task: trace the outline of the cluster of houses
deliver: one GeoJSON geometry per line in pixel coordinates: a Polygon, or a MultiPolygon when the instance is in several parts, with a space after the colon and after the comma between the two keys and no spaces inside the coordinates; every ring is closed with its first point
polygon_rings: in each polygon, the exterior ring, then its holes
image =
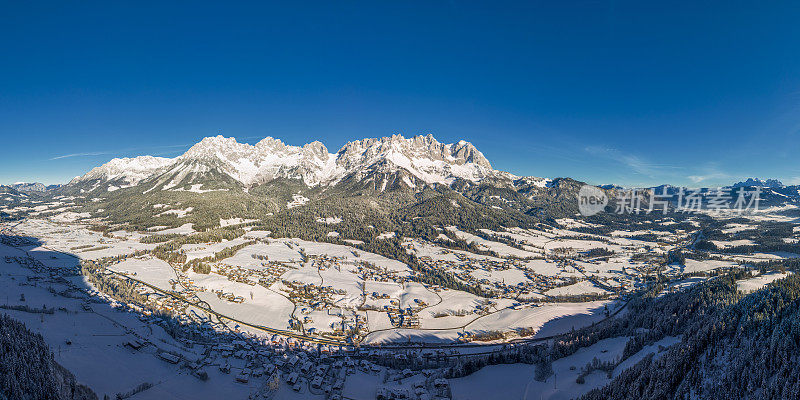
{"type": "MultiPolygon", "coordinates": [[[[46,275],[53,279],[62,279],[66,276],[74,276],[79,274],[79,272],[76,268],[57,265],[49,267],[44,265],[41,261],[29,255],[16,257],[8,256],[4,257],[6,263],[16,262],[21,266],[34,272],[46,275]]],[[[56,258],[55,256],[51,256],[51,258],[56,258]]]]}
{"type": "Polygon", "coordinates": [[[360,279],[381,282],[391,282],[402,283],[406,282],[409,278],[402,276],[396,271],[389,270],[385,268],[379,267],[372,263],[367,261],[360,260],[356,264],[357,269],[356,274],[360,279]]]}
{"type": "Polygon", "coordinates": [[[393,326],[399,328],[418,328],[420,325],[419,317],[417,313],[418,309],[411,308],[403,309],[399,307],[395,309],[389,309],[388,314],[390,320],[393,326]]]}
{"type": "Polygon", "coordinates": [[[152,294],[148,296],[150,306],[156,310],[169,315],[182,315],[185,311],[187,307],[186,302],[180,300],[170,296],[166,296],[158,294],[152,294]]]}
{"type": "Polygon", "coordinates": [[[169,282],[171,284],[172,290],[179,292],[201,292],[205,291],[205,288],[196,285],[195,282],[186,275],[177,270],[177,279],[170,279],[169,282]]]}
{"type": "MultiPolygon", "coordinates": [[[[567,283],[564,277],[542,275],[536,273],[526,266],[526,262],[518,259],[509,259],[497,260],[469,258],[459,253],[453,253],[459,261],[443,260],[435,260],[427,256],[420,257],[419,261],[427,268],[444,270],[452,272],[462,282],[469,285],[478,285],[487,291],[500,295],[524,296],[542,292],[567,283]],[[510,270],[517,269],[522,271],[526,280],[513,285],[500,280],[490,280],[486,278],[476,278],[473,272],[478,271],[493,272],[510,270]]],[[[560,268],[568,266],[562,261],[551,261],[544,262],[556,262],[560,268]]]]}
{"type": "Polygon", "coordinates": [[[336,289],[331,286],[322,286],[311,283],[283,280],[282,282],[286,289],[288,297],[298,306],[306,306],[313,310],[320,311],[327,309],[334,303],[333,298],[334,296],[347,294],[342,289],[336,289]]]}
{"type": "Polygon", "coordinates": [[[215,272],[226,277],[232,281],[252,285],[259,284],[265,287],[268,287],[278,280],[289,268],[286,264],[272,261],[266,261],[261,263],[261,268],[256,269],[230,265],[225,263],[217,263],[215,272]]]}
{"type": "Polygon", "coordinates": [[[244,297],[240,296],[236,296],[235,294],[216,289],[212,289],[212,292],[217,295],[218,299],[223,299],[230,302],[239,304],[245,301],[244,297]]]}

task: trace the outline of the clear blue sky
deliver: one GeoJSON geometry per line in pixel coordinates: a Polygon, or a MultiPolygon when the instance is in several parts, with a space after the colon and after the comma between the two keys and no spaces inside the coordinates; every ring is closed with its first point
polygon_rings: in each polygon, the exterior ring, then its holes
{"type": "Polygon", "coordinates": [[[497,168],[522,175],[569,176],[591,182],[635,185],[670,183],[690,186],[726,184],[747,176],[772,177],[800,184],[800,2],[755,2],[527,2],[433,1],[372,2],[326,1],[276,5],[236,5],[231,2],[90,2],[4,1],[0,19],[0,184],[21,181],[63,182],[117,156],[153,155],[176,156],[205,136],[221,133],[252,144],[268,134],[295,145],[318,139],[334,151],[349,140],[390,135],[432,133],[441,141],[471,140],[497,168]]]}

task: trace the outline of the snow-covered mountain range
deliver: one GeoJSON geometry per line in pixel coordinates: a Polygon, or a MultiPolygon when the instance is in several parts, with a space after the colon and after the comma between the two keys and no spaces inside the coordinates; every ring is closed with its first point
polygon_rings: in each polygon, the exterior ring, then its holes
{"type": "Polygon", "coordinates": [[[132,158],[115,158],[108,162],[98,167],[94,168],[84,175],[76,178],[69,182],[68,185],[72,185],[84,182],[94,181],[113,182],[118,182],[123,187],[136,185],[138,182],[148,178],[161,168],[165,167],[173,163],[174,159],[159,157],[143,156],[132,158]]]}
{"type": "MultiPolygon", "coordinates": [[[[301,146],[286,145],[281,140],[268,137],[253,145],[238,142],[233,138],[218,136],[205,138],[179,157],[169,158],[146,156],[131,158],[116,158],[71,181],[67,186],[82,186],[92,190],[102,187],[108,191],[138,185],[147,186],[146,190],[179,190],[190,187],[199,190],[210,190],[222,183],[240,185],[246,189],[278,179],[302,180],[309,187],[334,185],[343,181],[370,182],[377,190],[385,190],[387,185],[400,183],[408,187],[429,184],[450,184],[459,179],[469,182],[476,183],[488,178],[505,180],[511,182],[520,178],[508,173],[494,170],[485,156],[469,142],[461,141],[451,144],[440,143],[431,135],[406,138],[400,135],[388,137],[364,139],[346,143],[337,153],[330,153],[324,145],[317,141],[301,146]]],[[[546,184],[547,180],[536,178],[525,178],[525,183],[546,184]]]]}
{"type": "Polygon", "coordinates": [[[61,187],[61,184],[50,185],[46,185],[42,183],[38,182],[26,183],[28,182],[17,182],[8,186],[11,187],[22,192],[37,192],[42,193],[51,190],[57,189],[61,187]]]}
{"type": "Polygon", "coordinates": [[[740,187],[757,187],[776,188],[780,188],[784,187],[783,183],[776,179],[767,179],[763,180],[759,178],[748,178],[746,181],[738,182],[731,186],[735,188],[740,187]]]}

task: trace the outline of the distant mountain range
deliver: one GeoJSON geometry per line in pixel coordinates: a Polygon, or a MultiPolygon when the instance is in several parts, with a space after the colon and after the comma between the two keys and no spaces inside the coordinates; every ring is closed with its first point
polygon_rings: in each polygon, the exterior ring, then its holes
{"type": "Polygon", "coordinates": [[[50,185],[46,185],[38,182],[30,183],[19,182],[9,185],[9,186],[21,192],[44,192],[61,188],[64,185],[58,184],[50,185]]]}
{"type": "MultiPolygon", "coordinates": [[[[379,191],[400,187],[414,188],[420,186],[435,184],[451,185],[458,180],[475,183],[490,179],[505,181],[509,184],[521,178],[511,174],[494,170],[488,160],[471,143],[463,141],[451,144],[442,144],[431,135],[408,138],[395,135],[377,139],[365,139],[347,143],[337,153],[330,153],[321,142],[313,142],[300,147],[287,145],[280,140],[268,137],[253,145],[238,143],[234,138],[208,137],[190,148],[187,152],[177,158],[164,158],[147,156],[114,159],[69,182],[67,186],[93,192],[97,190],[111,191],[139,185],[148,190],[177,190],[200,191],[239,188],[247,189],[279,179],[301,180],[308,187],[333,186],[347,182],[370,186],[379,191]]],[[[542,187],[548,180],[537,178],[525,178],[526,185],[536,181],[542,187]]]]}
{"type": "Polygon", "coordinates": [[[762,180],[758,178],[748,178],[747,180],[742,182],[738,182],[732,185],[732,187],[761,187],[776,188],[780,188],[784,187],[783,183],[776,179],[770,179],[762,180]]]}
{"type": "MultiPolygon", "coordinates": [[[[150,185],[149,190],[184,190],[200,192],[237,186],[246,189],[279,179],[301,180],[307,187],[332,186],[345,182],[362,182],[382,191],[398,186],[411,188],[435,184],[452,185],[459,181],[475,184],[483,183],[546,187],[552,180],[538,177],[519,177],[507,172],[495,170],[481,152],[466,140],[451,144],[440,143],[431,135],[405,138],[399,134],[389,137],[364,139],[346,143],[337,153],[330,153],[323,143],[317,141],[301,146],[286,145],[279,139],[267,137],[254,145],[239,143],[233,138],[207,137],[176,158],[145,156],[130,158],[115,158],[64,185],[45,185],[41,183],[16,183],[8,186],[22,192],[43,192],[62,189],[78,189],[82,192],[112,191],[140,185],[150,185]]],[[[731,184],[732,188],[745,187],[784,188],[783,183],[775,179],[748,178],[744,181],[731,184]]],[[[622,186],[610,184],[599,187],[610,190],[620,190],[622,186]]],[[[661,185],[654,189],[674,188],[670,185],[661,185]]]]}
{"type": "MultiPolygon", "coordinates": [[[[281,226],[295,225],[308,231],[308,220],[337,216],[354,225],[338,224],[339,231],[346,226],[371,226],[375,229],[396,230],[408,225],[435,237],[437,227],[456,225],[494,228],[534,224],[546,219],[574,216],[577,212],[576,194],[583,183],[566,178],[525,177],[494,169],[484,155],[469,142],[441,143],[431,135],[406,138],[398,134],[388,137],[351,141],[332,153],[320,141],[294,147],[270,136],[253,145],[220,136],[205,138],[180,156],[173,158],[146,156],[113,159],[62,186],[42,189],[41,183],[0,187],[1,199],[9,209],[23,210],[29,196],[43,196],[66,202],[73,211],[113,225],[131,225],[137,228],[194,224],[195,228],[206,229],[220,225],[220,219],[236,217],[275,223],[286,217],[281,226]],[[177,207],[189,211],[183,214],[165,213],[166,207],[177,207]]],[[[349,235],[362,237],[363,232],[349,235]]]]}
{"type": "MultiPolygon", "coordinates": [[[[351,141],[333,154],[319,141],[300,146],[285,145],[281,140],[268,137],[253,145],[220,136],[205,138],[180,156],[173,158],[146,156],[113,159],[64,185],[51,185],[20,183],[0,188],[6,201],[41,195],[74,199],[84,211],[102,220],[139,226],[162,225],[173,226],[188,222],[204,227],[213,227],[221,218],[246,217],[263,220],[264,216],[286,213],[292,220],[347,215],[361,221],[394,215],[393,229],[416,218],[428,220],[428,228],[452,225],[483,227],[515,226],[577,216],[577,194],[583,183],[569,178],[525,177],[494,169],[482,153],[469,142],[441,143],[431,135],[406,138],[399,134],[388,137],[351,141]],[[193,210],[184,218],[162,211],[165,205],[193,210]]],[[[778,180],[750,178],[731,187],[762,187],[763,207],[800,202],[800,187],[782,185],[778,180]]],[[[622,186],[603,185],[610,199],[618,198],[622,186]]],[[[677,196],[678,187],[662,185],[652,189],[677,196]]]]}

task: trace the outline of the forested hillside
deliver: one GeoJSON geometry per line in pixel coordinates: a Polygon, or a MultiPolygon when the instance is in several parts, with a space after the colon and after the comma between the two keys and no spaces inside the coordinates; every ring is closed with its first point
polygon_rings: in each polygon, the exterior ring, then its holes
{"type": "Polygon", "coordinates": [[[0,315],[0,399],[19,400],[90,400],[98,398],[91,389],[77,383],[72,373],[54,361],[53,355],[41,336],[33,333],[26,328],[24,324],[5,315],[0,315]]]}
{"type": "MultiPolygon", "coordinates": [[[[583,399],[636,399],[697,398],[716,399],[749,398],[753,399],[800,398],[800,365],[797,361],[800,353],[800,277],[794,274],[743,298],[736,290],[734,281],[726,277],[701,285],[702,296],[694,297],[699,293],[687,293],[695,307],[695,317],[686,328],[681,342],[656,359],[651,355],[618,376],[609,385],[586,394],[583,399]]],[[[672,314],[678,321],[680,315],[672,314]]],[[[665,299],[658,302],[669,302],[665,299]]]]}

